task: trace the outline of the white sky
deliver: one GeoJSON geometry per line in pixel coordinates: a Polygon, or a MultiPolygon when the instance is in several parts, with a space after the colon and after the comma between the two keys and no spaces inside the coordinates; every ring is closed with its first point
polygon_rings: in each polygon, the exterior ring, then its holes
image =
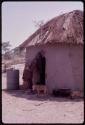
{"type": "Polygon", "coordinates": [[[12,48],[14,48],[19,45],[27,39],[32,33],[36,31],[37,27],[35,27],[35,25],[33,21],[37,21],[44,20],[44,22],[45,22],[56,16],[66,12],[69,12],[75,10],[83,10],[83,3],[81,2],[75,1],[77,2],[71,2],[67,1],[69,2],[3,2],[2,5],[2,42],[10,41],[10,43],[12,46],[12,48]]]}

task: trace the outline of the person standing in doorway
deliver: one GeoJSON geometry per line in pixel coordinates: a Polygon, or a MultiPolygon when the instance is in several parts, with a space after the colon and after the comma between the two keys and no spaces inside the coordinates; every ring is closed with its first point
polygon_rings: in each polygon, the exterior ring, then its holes
{"type": "Polygon", "coordinates": [[[32,71],[30,70],[30,66],[28,62],[25,64],[25,67],[23,73],[23,78],[22,76],[23,82],[23,89],[28,89],[31,93],[32,89],[32,71]]]}

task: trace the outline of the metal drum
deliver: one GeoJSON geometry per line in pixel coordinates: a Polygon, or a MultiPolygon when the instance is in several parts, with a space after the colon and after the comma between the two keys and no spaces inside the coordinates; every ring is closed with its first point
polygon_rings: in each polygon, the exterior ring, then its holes
{"type": "Polygon", "coordinates": [[[13,69],[8,69],[7,72],[7,89],[11,89],[9,90],[14,89],[19,89],[19,70],[13,69]]]}

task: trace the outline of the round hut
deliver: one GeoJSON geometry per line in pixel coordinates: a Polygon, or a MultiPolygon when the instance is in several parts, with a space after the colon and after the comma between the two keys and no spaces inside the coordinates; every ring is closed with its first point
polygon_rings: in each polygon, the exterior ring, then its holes
{"type": "Polygon", "coordinates": [[[26,40],[19,46],[21,49],[25,49],[26,47],[26,60],[32,60],[40,50],[44,50],[46,59],[46,84],[50,93],[51,93],[53,89],[67,88],[70,89],[75,90],[79,90],[83,91],[84,87],[83,86],[83,46],[83,12],[79,10],[74,10],[74,11],[67,13],[61,15],[56,17],[49,21],[41,27],[26,40]]]}

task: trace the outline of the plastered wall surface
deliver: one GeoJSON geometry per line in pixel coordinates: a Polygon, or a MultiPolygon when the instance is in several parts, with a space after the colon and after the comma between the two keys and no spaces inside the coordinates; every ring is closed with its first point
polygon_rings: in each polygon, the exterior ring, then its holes
{"type": "Polygon", "coordinates": [[[74,90],[83,90],[83,48],[80,44],[79,46],[73,45],[75,46],[71,45],[43,45],[39,47],[31,47],[27,48],[26,56],[26,60],[28,60],[30,61],[36,56],[37,52],[38,52],[43,49],[45,51],[46,63],[46,84],[50,93],[51,93],[53,89],[64,88],[70,88],[74,90]]]}

